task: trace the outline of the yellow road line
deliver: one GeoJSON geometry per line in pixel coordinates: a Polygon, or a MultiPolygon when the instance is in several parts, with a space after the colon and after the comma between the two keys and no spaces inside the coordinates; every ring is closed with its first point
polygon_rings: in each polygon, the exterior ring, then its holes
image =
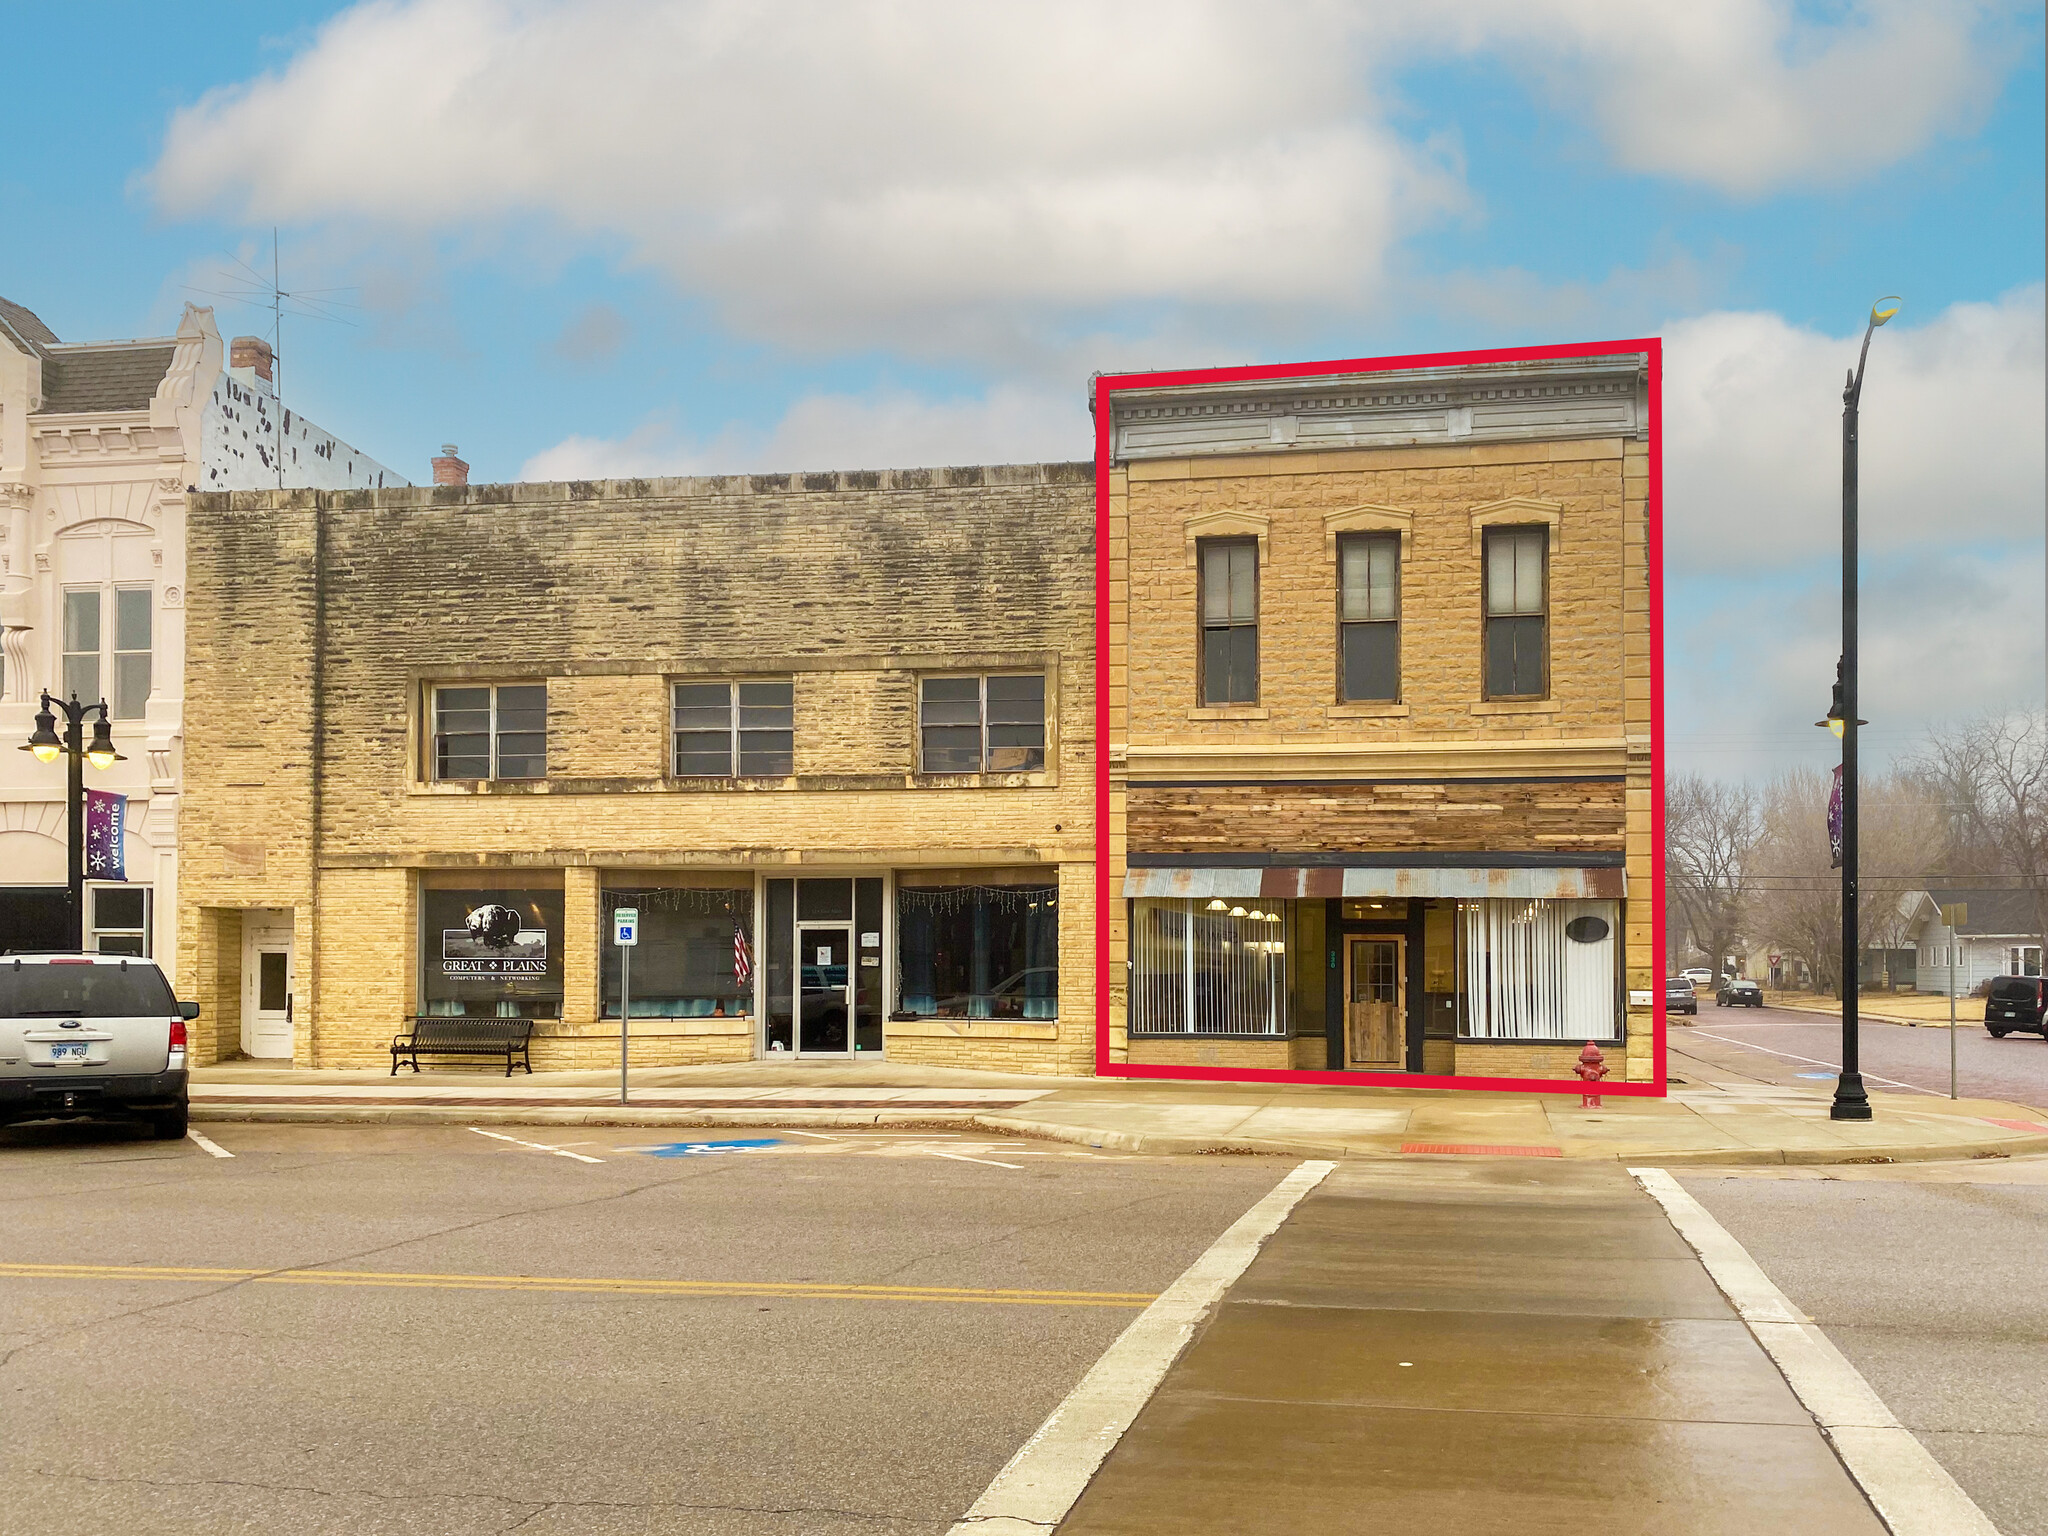
{"type": "Polygon", "coordinates": [[[205,1267],[0,1263],[0,1278],[118,1280],[199,1283],[214,1282],[460,1290],[695,1297],[741,1296],[798,1299],[882,1300],[1139,1309],[1155,1299],[1151,1293],[1051,1291],[754,1281],[700,1281],[633,1278],[452,1274],[302,1269],[277,1271],[205,1267]]]}

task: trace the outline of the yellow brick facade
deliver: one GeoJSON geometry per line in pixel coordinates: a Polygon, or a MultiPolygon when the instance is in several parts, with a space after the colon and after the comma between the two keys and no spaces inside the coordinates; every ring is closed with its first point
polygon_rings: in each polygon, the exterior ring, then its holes
{"type": "MultiPolygon", "coordinates": [[[[294,939],[294,1061],[323,1068],[388,1065],[391,1036],[422,1007],[422,892],[431,882],[524,883],[562,892],[560,1016],[536,1024],[535,1069],[606,1066],[618,1060],[619,1021],[600,1018],[601,890],[620,876],[651,882],[721,871],[742,888],[783,876],[897,876],[944,869],[1040,872],[1059,892],[1057,1017],[1044,1019],[900,1019],[885,1025],[889,1059],[1045,1073],[1093,1070],[1094,697],[1091,465],[1049,465],[842,475],[194,497],[186,698],[224,746],[191,756],[183,820],[180,932],[199,964],[200,1062],[238,1050],[242,1007],[241,922],[250,909],[286,910],[294,939]],[[1046,677],[1046,766],[1030,773],[927,775],[918,770],[918,678],[931,673],[1037,673],[1046,677]],[[702,780],[671,775],[670,684],[753,676],[792,680],[793,773],[783,779],[702,780]],[[432,688],[486,682],[547,685],[546,779],[436,783],[429,773],[432,688]]],[[[634,1060],[649,1065],[747,1060],[763,1045],[752,1017],[634,1018],[634,1060]]]]}
{"type": "MultiPolygon", "coordinates": [[[[1650,496],[1646,358],[1601,358],[1584,379],[1501,378],[1446,369],[1395,384],[1350,376],[1335,383],[1135,385],[1127,395],[1105,380],[1096,408],[1109,410],[1113,460],[1105,467],[1109,817],[1103,847],[1109,891],[1109,1019],[1112,1057],[1136,1064],[1310,1065],[1323,1040],[1282,1042],[1129,1036],[1127,879],[1134,850],[1152,867],[1238,863],[1286,866],[1286,842],[1333,862],[1317,814],[1365,807],[1355,820],[1386,828],[1403,797],[1425,808],[1412,827],[1359,845],[1355,864],[1370,865],[1375,848],[1411,850],[1411,862],[1512,849],[1525,862],[1555,846],[1555,865],[1603,864],[1601,893],[1618,895],[1625,877],[1620,990],[1641,996],[1659,985],[1652,931],[1650,496]],[[1548,544],[1548,690],[1539,700],[1488,700],[1483,669],[1482,539],[1490,526],[1540,527],[1548,544]],[[1387,533],[1400,539],[1400,697],[1395,704],[1343,703],[1339,691],[1338,540],[1347,532],[1387,533]],[[1259,695],[1251,705],[1209,706],[1201,698],[1198,548],[1205,537],[1256,541],[1259,695]],[[1318,411],[1361,438],[1396,397],[1408,424],[1371,447],[1297,441],[1318,411]],[[1471,425],[1509,396],[1536,403],[1491,439],[1471,425]],[[1596,412],[1564,405],[1595,396],[1625,430],[1592,430],[1596,412]],[[1599,804],[1583,814],[1546,782],[1599,804]],[[1533,425],[1554,400],[1555,432],[1533,425]],[[1255,825],[1230,807],[1266,807],[1255,825]],[[1218,808],[1206,827],[1199,822],[1204,798],[1218,808]]],[[[1567,1077],[1579,1046],[1428,1039],[1420,1049],[1423,1071],[1468,1076],[1567,1077]]],[[[1627,1003],[1623,1047],[1606,1047],[1614,1081],[1652,1078],[1652,1009],[1627,1003]]]]}

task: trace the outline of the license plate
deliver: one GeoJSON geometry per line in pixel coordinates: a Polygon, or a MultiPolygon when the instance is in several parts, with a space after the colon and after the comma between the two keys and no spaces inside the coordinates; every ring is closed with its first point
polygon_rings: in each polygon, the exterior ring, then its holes
{"type": "Polygon", "coordinates": [[[51,1046],[52,1061],[77,1060],[82,1061],[86,1059],[89,1047],[84,1041],[74,1043],[58,1043],[51,1046]]]}

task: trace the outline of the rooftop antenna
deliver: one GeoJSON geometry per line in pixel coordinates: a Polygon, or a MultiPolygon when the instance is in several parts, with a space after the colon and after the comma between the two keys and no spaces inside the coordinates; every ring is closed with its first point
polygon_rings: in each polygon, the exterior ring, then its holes
{"type": "Polygon", "coordinates": [[[225,300],[233,304],[271,310],[272,384],[275,398],[273,456],[278,487],[284,487],[283,447],[282,362],[282,315],[288,312],[302,318],[352,325],[357,322],[336,311],[358,309],[357,304],[332,296],[357,291],[354,287],[288,290],[282,289],[279,228],[273,225],[272,274],[268,280],[239,257],[229,256],[239,272],[222,270],[218,277],[227,287],[218,291],[187,286],[188,292],[225,300]]]}

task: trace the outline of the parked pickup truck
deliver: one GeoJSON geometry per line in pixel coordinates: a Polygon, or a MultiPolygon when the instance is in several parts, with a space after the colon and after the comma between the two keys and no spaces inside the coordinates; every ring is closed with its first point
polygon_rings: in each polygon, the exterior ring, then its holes
{"type": "Polygon", "coordinates": [[[97,954],[35,953],[0,957],[0,1125],[53,1118],[141,1118],[161,1140],[184,1137],[187,1127],[187,1021],[198,1016],[198,1005],[176,1001],[159,967],[144,958],[97,954]]]}

